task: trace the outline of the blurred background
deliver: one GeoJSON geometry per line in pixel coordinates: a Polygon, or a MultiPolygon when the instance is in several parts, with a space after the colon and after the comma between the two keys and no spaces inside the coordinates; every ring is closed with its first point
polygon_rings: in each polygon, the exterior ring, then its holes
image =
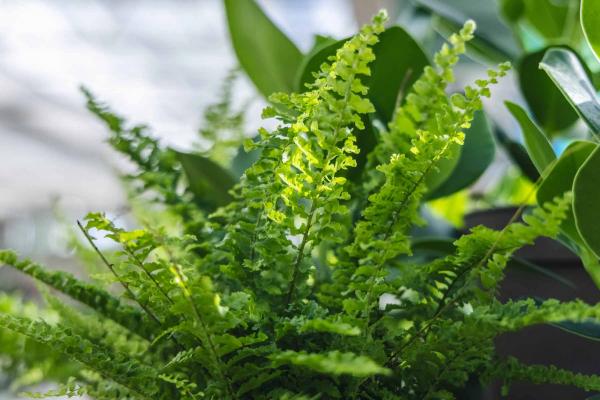
{"type": "MultiPolygon", "coordinates": [[[[136,1],[25,0],[0,2],[0,248],[14,248],[22,254],[43,260],[69,257],[64,238],[64,224],[56,218],[57,213],[63,215],[65,223],[73,225],[75,219],[94,209],[118,212],[125,204],[126,195],[118,171],[127,170],[127,165],[104,143],[107,137],[106,128],[87,112],[79,86],[84,85],[132,123],[147,123],[164,144],[185,149],[196,137],[204,107],[215,101],[223,79],[236,62],[230,43],[222,3],[218,0],[136,1]]],[[[317,1],[299,1],[265,0],[260,2],[268,13],[303,50],[309,49],[315,32],[342,38],[356,30],[357,13],[365,11],[346,0],[317,1]]],[[[245,77],[235,86],[239,98],[253,100],[246,116],[248,132],[255,131],[260,123],[261,100],[245,77]]]]}

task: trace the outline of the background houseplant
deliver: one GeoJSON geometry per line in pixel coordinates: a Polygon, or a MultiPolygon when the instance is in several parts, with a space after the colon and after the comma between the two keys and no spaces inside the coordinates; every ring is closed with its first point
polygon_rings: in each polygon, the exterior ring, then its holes
{"type": "MultiPolygon", "coordinates": [[[[443,89],[452,76],[450,67],[473,32],[471,23],[436,57],[437,71],[430,69],[417,81],[402,108],[392,110],[391,122],[353,180],[344,171],[353,165],[354,138],[368,127],[359,116],[376,110],[366,98],[367,88],[353,78],[365,75],[372,64],[376,32],[383,36],[381,17],[336,52],[333,67],[325,66],[315,86],[303,95],[277,96],[266,114],[279,117],[283,125],[273,132],[262,131],[258,141],[247,145],[262,150],[259,160],[248,170],[232,196],[221,188],[227,174],[214,163],[196,155],[164,151],[140,126],[131,128],[88,95],[90,109],[106,121],[113,132],[111,143],[138,163],[141,171],[133,178],[183,221],[173,237],[149,221],[145,230],[126,231],[116,227],[102,215],[90,214],[85,230],[105,230],[123,249],[105,262],[136,306],[128,306],[104,291],[16,259],[11,252],[1,253],[4,261],[69,294],[121,325],[105,320],[89,328],[90,318],[49,299],[61,318],[56,326],[5,316],[4,325],[55,346],[104,376],[83,369],[63,390],[69,393],[89,392],[97,397],[198,397],[202,391],[209,397],[335,396],[432,398],[447,397],[473,373],[510,379],[550,380],[597,389],[597,378],[580,376],[550,368],[521,366],[514,360],[494,360],[492,338],[499,333],[533,324],[596,317],[597,309],[580,303],[535,305],[531,300],[503,305],[494,300],[494,289],[513,250],[541,234],[555,234],[569,207],[569,195],[526,219],[529,225],[514,225],[498,233],[481,228],[457,242],[457,253],[431,262],[399,262],[398,256],[409,251],[407,228],[417,221],[420,199],[445,173],[435,171],[438,161],[456,162],[457,146],[487,87],[505,73],[505,66],[466,90],[466,96],[447,97],[443,89]],[[377,305],[381,294],[395,294],[395,300],[384,310],[377,305]],[[183,193],[177,186],[185,173],[190,183],[183,193]],[[388,266],[398,270],[398,277],[387,279],[388,266]],[[349,218],[348,208],[357,208],[357,222],[349,218]]],[[[37,352],[32,363],[57,361],[37,352]]],[[[15,353],[14,364],[31,361],[15,353]]]]}

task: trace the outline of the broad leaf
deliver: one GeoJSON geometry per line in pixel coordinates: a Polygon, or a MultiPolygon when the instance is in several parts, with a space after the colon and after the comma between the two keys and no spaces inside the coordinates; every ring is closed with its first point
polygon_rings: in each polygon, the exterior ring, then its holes
{"type": "Polygon", "coordinates": [[[203,205],[210,207],[216,207],[228,204],[232,200],[231,196],[228,192],[233,186],[235,182],[229,173],[217,164],[209,159],[195,154],[176,152],[178,159],[182,166],[188,180],[190,189],[194,194],[198,202],[203,205]]]}
{"type": "MultiPolygon", "coordinates": [[[[592,152],[596,147],[595,143],[584,141],[575,141],[568,146],[548,173],[538,189],[537,196],[538,203],[541,204],[550,201],[557,196],[561,196],[564,192],[572,190],[575,177],[579,169],[588,158],[592,152]]],[[[575,224],[575,218],[571,212],[562,223],[561,228],[566,235],[577,243],[581,244],[582,242],[575,224]]]]}
{"type": "Polygon", "coordinates": [[[529,117],[524,109],[518,105],[507,100],[505,103],[507,107],[512,114],[518,121],[522,131],[527,151],[538,172],[542,175],[546,168],[552,164],[556,160],[556,156],[549,141],[544,134],[534,122],[529,117]]]}
{"type": "Polygon", "coordinates": [[[481,0],[477,1],[467,0],[455,0],[451,2],[439,0],[417,0],[418,4],[428,9],[438,17],[435,21],[435,28],[445,37],[458,30],[466,20],[473,19],[478,26],[475,36],[467,45],[468,53],[473,56],[496,63],[516,58],[519,52],[511,31],[499,17],[495,0],[481,0]]]}
{"type": "Polygon", "coordinates": [[[600,147],[596,147],[595,149],[585,161],[577,173],[574,182],[574,193],[573,208],[577,229],[583,240],[596,256],[600,256],[600,209],[599,205],[600,197],[600,147]]]}
{"type": "Polygon", "coordinates": [[[425,182],[429,191],[434,192],[443,184],[448,181],[448,180],[455,170],[462,155],[463,147],[458,144],[452,143],[447,151],[448,152],[453,152],[452,156],[439,159],[435,165],[435,168],[430,169],[428,173],[425,176],[425,182]]]}
{"type": "Polygon", "coordinates": [[[528,271],[554,280],[572,289],[576,290],[576,285],[571,281],[554,272],[549,268],[540,266],[525,259],[513,255],[507,265],[508,268],[518,269],[528,271]]]}
{"type": "Polygon", "coordinates": [[[594,133],[600,134],[600,104],[596,96],[596,92],[589,78],[590,75],[585,66],[577,55],[571,49],[560,47],[555,47],[547,50],[540,64],[540,68],[544,70],[563,94],[577,112],[587,124],[594,133]]]}
{"type": "Polygon", "coordinates": [[[234,177],[238,179],[242,176],[245,171],[257,161],[260,156],[260,150],[256,149],[254,150],[246,151],[243,146],[240,146],[236,154],[231,161],[230,169],[234,177]]]}
{"type": "MultiPolygon", "coordinates": [[[[586,321],[581,321],[577,322],[568,320],[557,322],[551,323],[549,324],[553,326],[563,330],[569,333],[592,340],[600,340],[600,323],[593,319],[586,321]]],[[[544,303],[545,299],[534,297],[533,299],[538,306],[544,303]]]]}
{"type": "Polygon", "coordinates": [[[266,97],[275,92],[291,92],[294,88],[294,79],[298,68],[302,61],[302,54],[290,39],[267,17],[254,0],[224,0],[225,7],[232,44],[240,64],[260,92],[266,97]]]}
{"type": "Polygon", "coordinates": [[[500,11],[503,17],[509,22],[514,23],[518,21],[525,13],[525,5],[524,0],[500,0],[500,11]]]}
{"type": "Polygon", "coordinates": [[[521,171],[523,175],[533,182],[536,182],[540,176],[536,168],[528,154],[524,146],[520,143],[512,139],[505,133],[497,127],[494,131],[497,140],[507,153],[509,157],[521,171]]]}
{"type": "Polygon", "coordinates": [[[333,56],[335,52],[343,43],[331,37],[316,35],[312,47],[304,57],[296,72],[296,75],[294,79],[294,89],[297,93],[306,90],[306,83],[312,82],[314,79],[312,74],[318,71],[322,63],[326,61],[328,56],[333,56]],[[317,57],[317,55],[328,48],[335,49],[334,51],[330,50],[325,53],[324,52],[325,58],[321,59],[322,56],[317,57]]]}
{"type": "Polygon", "coordinates": [[[482,111],[478,111],[475,115],[470,128],[465,133],[465,142],[460,153],[458,160],[451,173],[440,186],[439,186],[428,195],[428,199],[433,199],[450,195],[469,186],[476,181],[493,161],[495,152],[495,145],[489,124],[485,115],[482,111]]]}
{"type": "MultiPolygon", "coordinates": [[[[376,59],[371,63],[371,77],[362,77],[363,82],[369,87],[368,97],[374,105],[376,109],[377,116],[385,123],[390,121],[397,104],[399,96],[405,95],[412,85],[420,76],[425,66],[429,65],[429,60],[419,45],[408,33],[398,26],[389,28],[380,35],[379,41],[373,48],[376,59]]],[[[346,41],[342,40],[325,47],[316,52],[306,63],[303,70],[298,77],[297,90],[305,90],[305,85],[313,81],[313,73],[317,72],[323,62],[327,61],[328,57],[334,55],[337,49],[346,41]]]]}
{"type": "Polygon", "coordinates": [[[562,38],[566,32],[565,25],[568,24],[568,19],[573,17],[570,13],[569,6],[570,0],[565,1],[545,0],[524,0],[525,10],[524,16],[529,24],[535,28],[542,36],[549,40],[562,38]]]}
{"type": "Polygon", "coordinates": [[[572,125],[577,119],[577,115],[560,91],[544,71],[540,70],[539,66],[546,51],[545,49],[539,51],[527,54],[519,62],[517,68],[520,88],[535,119],[546,133],[551,135],[572,125]]]}
{"type": "Polygon", "coordinates": [[[585,36],[597,59],[600,60],[600,30],[598,29],[600,25],[600,3],[596,0],[581,0],[581,25],[585,36]]]}
{"type": "Polygon", "coordinates": [[[570,333],[593,340],[600,340],[600,324],[593,320],[588,321],[590,322],[578,322],[564,321],[551,324],[570,333]]]}

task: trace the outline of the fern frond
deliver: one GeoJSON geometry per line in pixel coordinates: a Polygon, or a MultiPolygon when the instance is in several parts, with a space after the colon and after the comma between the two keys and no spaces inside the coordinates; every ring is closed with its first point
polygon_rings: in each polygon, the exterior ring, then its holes
{"type": "Polygon", "coordinates": [[[24,318],[0,314],[0,326],[4,328],[9,329],[27,336],[38,342],[53,346],[55,350],[75,359],[93,370],[97,371],[104,376],[128,388],[143,397],[145,396],[152,397],[161,391],[157,383],[157,373],[154,369],[120,353],[112,352],[74,334],[70,331],[58,325],[51,326],[44,322],[31,320],[24,318]]]}
{"type": "Polygon", "coordinates": [[[66,272],[50,271],[40,265],[29,260],[19,260],[16,254],[12,251],[2,250],[0,254],[0,263],[7,265],[20,271],[86,305],[107,318],[111,319],[129,330],[149,339],[156,333],[157,327],[144,315],[137,309],[123,303],[117,298],[95,285],[83,282],[66,272]]]}
{"type": "Polygon", "coordinates": [[[333,351],[328,353],[317,353],[297,352],[289,350],[283,352],[274,354],[271,358],[274,362],[281,364],[290,364],[311,369],[321,373],[336,375],[341,375],[345,374],[357,377],[366,377],[376,375],[388,375],[392,372],[387,368],[381,366],[368,357],[358,355],[351,353],[342,353],[337,351],[333,351]]]}
{"type": "Polygon", "coordinates": [[[485,375],[489,378],[498,378],[504,381],[503,394],[508,395],[510,384],[515,381],[527,381],[536,384],[540,384],[547,383],[569,385],[578,387],[587,391],[600,391],[600,377],[593,375],[587,375],[558,368],[556,366],[536,365],[527,365],[522,363],[516,359],[511,357],[506,360],[499,362],[489,371],[485,375]]]}

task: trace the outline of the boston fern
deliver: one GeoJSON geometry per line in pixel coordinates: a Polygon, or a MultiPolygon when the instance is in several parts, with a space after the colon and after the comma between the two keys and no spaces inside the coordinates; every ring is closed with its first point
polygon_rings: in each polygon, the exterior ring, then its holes
{"type": "Polygon", "coordinates": [[[61,384],[59,388],[35,397],[84,394],[100,399],[451,399],[474,376],[485,382],[500,378],[507,386],[514,380],[568,384],[600,391],[600,377],[575,374],[551,366],[529,365],[495,354],[494,338],[500,334],[543,323],[600,319],[600,307],[577,302],[519,300],[500,304],[495,295],[512,252],[542,236],[555,237],[572,201],[569,192],[531,211],[499,232],[479,226],[456,241],[454,254],[424,262],[411,258],[411,227],[421,224],[420,209],[429,184],[440,173],[443,162],[456,156],[475,112],[509,67],[503,64],[460,94],[447,95],[447,85],[453,81],[452,69],[476,28],[470,21],[443,46],[396,110],[386,130],[382,131],[359,179],[350,179],[349,171],[356,165],[357,137],[373,108],[363,81],[375,56],[372,49],[384,27],[385,13],[380,13],[324,63],[306,92],[274,95],[263,115],[280,120],[276,130],[261,130],[258,138],[245,144],[261,156],[218,203],[198,201],[181,183],[186,177],[177,152],[163,147],[140,126],[132,128],[87,93],[89,109],[106,122],[113,133],[109,142],[138,166],[139,172],[129,177],[140,192],[154,193],[152,200],[178,219],[177,228],[146,222],[142,229],[126,230],[98,212],[89,214],[79,226],[107,269],[106,287],[78,280],[70,274],[49,270],[10,251],[0,251],[0,261],[38,280],[54,291],[45,293],[48,311],[29,309],[10,296],[0,297],[0,323],[4,369],[15,378],[39,365],[38,375],[61,384]],[[115,242],[119,251],[104,254],[95,245],[99,234],[115,242]],[[87,307],[75,307],[54,294],[59,291],[87,307]]]}

